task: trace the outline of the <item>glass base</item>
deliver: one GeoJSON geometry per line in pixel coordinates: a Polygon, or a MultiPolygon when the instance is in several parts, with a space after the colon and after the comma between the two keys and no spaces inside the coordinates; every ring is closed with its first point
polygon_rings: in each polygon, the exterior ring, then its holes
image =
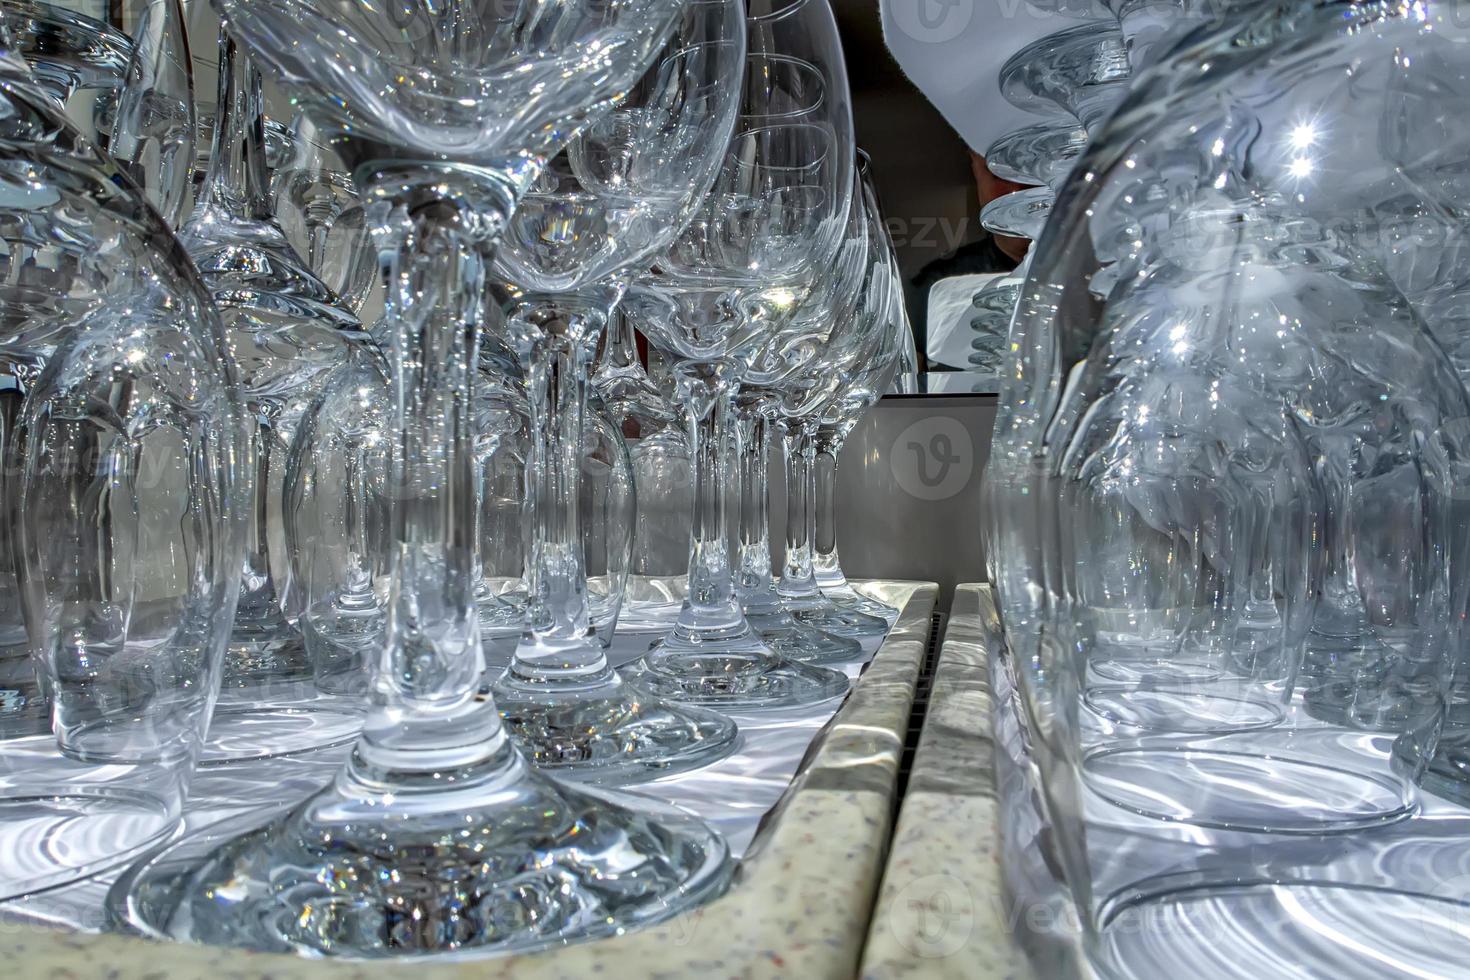
{"type": "Polygon", "coordinates": [[[1055,201],[1055,193],[1048,187],[1032,187],[1009,193],[994,199],[984,206],[980,219],[982,226],[993,234],[1036,240],[1044,227],[1055,201]]]}
{"type": "Polygon", "coordinates": [[[1158,734],[1209,735],[1254,731],[1274,727],[1285,718],[1283,709],[1275,704],[1246,697],[1123,686],[1096,686],[1084,691],[1083,704],[1098,716],[1118,725],[1158,734]]]}
{"type": "Polygon", "coordinates": [[[329,697],[312,698],[308,695],[279,703],[260,703],[251,699],[247,690],[224,692],[215,707],[199,766],[217,766],[289,756],[347,744],[357,738],[364,724],[366,700],[329,697]]]}
{"type": "Polygon", "coordinates": [[[1470,907],[1461,896],[1426,894],[1332,883],[1264,881],[1252,883],[1149,889],[1147,883],[1105,903],[1092,963],[1106,980],[1143,977],[1206,977],[1221,980],[1299,977],[1331,977],[1337,980],[1373,980],[1447,978],[1462,976],[1470,955],[1470,907]]]}
{"type": "Polygon", "coordinates": [[[683,603],[682,598],[672,598],[667,600],[625,600],[620,610],[617,626],[617,634],[664,634],[675,626],[683,603]]]}
{"type": "Polygon", "coordinates": [[[508,672],[494,687],[493,695],[507,730],[523,755],[538,767],[578,781],[616,785],[660,777],[705,766],[729,755],[738,743],[736,723],[713,711],[664,701],[624,681],[610,668],[593,683],[576,684],[527,682],[508,672]]]}
{"type": "Polygon", "coordinates": [[[303,639],[297,630],[282,618],[258,623],[236,623],[226,650],[222,688],[280,681],[288,682],[312,677],[311,663],[303,639]]]}
{"type": "Polygon", "coordinates": [[[1315,834],[1361,830],[1404,819],[1416,811],[1412,787],[1389,771],[1356,771],[1341,766],[1255,753],[1210,750],[1184,746],[1176,748],[1134,748],[1101,750],[1090,755],[1083,762],[1085,781],[1091,790],[1114,805],[1137,814],[1159,820],[1220,829],[1285,834],[1315,834]]]}
{"type": "Polygon", "coordinates": [[[820,596],[815,600],[801,600],[786,603],[786,608],[798,621],[820,630],[837,636],[855,638],[886,635],[889,627],[887,619],[856,611],[842,609],[835,604],[820,596]]]}
{"type": "Polygon", "coordinates": [[[839,609],[884,619],[889,622],[895,621],[900,613],[898,608],[860,594],[854,590],[837,590],[831,591],[823,590],[823,595],[834,603],[839,609]]]}
{"type": "Polygon", "coordinates": [[[252,828],[228,821],[184,838],[131,869],[115,886],[108,900],[114,916],[149,937],[265,950],[359,958],[401,957],[435,953],[469,956],[526,951],[600,938],[661,921],[718,896],[729,882],[731,867],[725,842],[695,816],[653,801],[598,793],[559,783],[529,767],[507,744],[494,755],[488,774],[467,773],[458,785],[437,780],[422,789],[395,781],[375,786],[359,779],[350,765],[333,784],[288,813],[277,815],[252,828]]]}
{"type": "MultiPolygon", "coordinates": [[[[51,722],[49,706],[32,669],[29,658],[11,662],[12,670],[0,670],[0,741],[34,735],[51,734],[51,722]]],[[[5,661],[0,661],[0,669],[7,665],[5,661]]]]}
{"type": "Polygon", "coordinates": [[[742,617],[736,627],[708,633],[690,632],[679,626],[649,651],[642,660],[624,670],[624,677],[664,699],[725,709],[764,708],[812,704],[846,694],[849,684],[845,674],[831,669],[792,661],[775,654],[742,617]]]}
{"type": "Polygon", "coordinates": [[[224,677],[199,765],[212,766],[281,757],[343,745],[355,739],[363,727],[367,694],[323,695],[316,685],[308,649],[300,636],[287,625],[288,632],[237,625],[226,653],[224,677]]]}
{"type": "Polygon", "coordinates": [[[1115,657],[1103,656],[1088,659],[1088,675],[1105,680],[1125,684],[1179,685],[1202,683],[1218,680],[1223,676],[1222,670],[1207,663],[1171,657],[1146,656],[1140,657],[1115,657]]]}
{"type": "Polygon", "coordinates": [[[810,663],[836,663],[856,660],[862,657],[862,646],[856,639],[826,633],[809,625],[799,622],[788,613],[778,607],[776,611],[768,614],[747,613],[747,619],[770,648],[779,655],[794,661],[810,663]]]}
{"type": "Polygon", "coordinates": [[[182,821],[162,799],[143,793],[80,786],[59,782],[53,786],[12,787],[0,796],[0,837],[4,843],[5,859],[0,861],[0,902],[88,878],[124,863],[178,831],[182,821]]]}
{"type": "MultiPolygon", "coordinates": [[[[1470,808],[1470,733],[1463,730],[1444,731],[1437,741],[1435,753],[1429,760],[1417,782],[1423,791],[1470,808]]],[[[1413,732],[1399,736],[1394,742],[1392,756],[1396,771],[1412,775],[1423,762],[1421,747],[1413,732]]]]}

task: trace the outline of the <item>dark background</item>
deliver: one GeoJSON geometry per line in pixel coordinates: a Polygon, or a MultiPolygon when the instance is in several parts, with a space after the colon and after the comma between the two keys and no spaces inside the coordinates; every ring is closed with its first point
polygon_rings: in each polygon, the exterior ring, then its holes
{"type": "Polygon", "coordinates": [[[869,153],[878,189],[904,276],[909,278],[930,261],[980,237],[978,200],[965,145],[939,114],[910,83],[888,53],[883,42],[878,0],[831,0],[842,36],[851,87],[857,144],[869,153]]]}

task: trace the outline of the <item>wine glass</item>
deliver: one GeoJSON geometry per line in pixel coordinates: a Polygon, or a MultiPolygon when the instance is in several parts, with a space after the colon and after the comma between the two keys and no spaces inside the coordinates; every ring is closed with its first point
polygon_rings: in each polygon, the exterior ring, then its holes
{"type": "Polygon", "coordinates": [[[750,49],[740,119],[719,175],[692,223],[630,288],[623,308],[646,337],[669,357],[690,429],[695,499],[687,597],[674,628],[641,661],[635,675],[661,696],[709,704],[753,706],[812,702],[844,693],[847,680],[834,671],[785,660],[768,647],[746,619],[734,588],[726,525],[726,488],[734,482],[726,464],[734,388],[755,355],[778,335],[830,267],[840,247],[848,216],[853,148],[849,95],[835,21],[824,0],[751,4],[747,25],[750,49]]]}
{"type": "Polygon", "coordinates": [[[643,75],[673,27],[680,7],[661,0],[506,7],[476,2],[406,6],[339,0],[222,0],[231,27],[270,65],[344,159],[367,202],[386,287],[385,318],[393,336],[390,510],[391,540],[387,627],[363,733],[337,780],[300,804],[239,836],[226,835],[171,863],[167,849],[134,869],[115,894],[125,916],[150,934],[256,948],[379,957],[428,952],[521,950],[612,934],[673,914],[723,888],[728,872],[726,847],[701,821],[674,811],[642,809],[554,781],[527,764],[506,737],[495,702],[485,694],[473,571],[475,562],[472,422],[487,259],[519,199],[563,140],[606,110],[643,75]]]}
{"type": "Polygon", "coordinates": [[[792,318],[792,324],[755,356],[741,378],[735,394],[735,447],[739,469],[739,508],[736,589],[746,618],[776,653],[795,660],[818,663],[847,661],[861,657],[861,645],[853,638],[826,633],[795,618],[782,603],[772,572],[772,552],[770,538],[768,461],[782,426],[778,408],[787,385],[805,383],[804,372],[821,359],[824,347],[835,340],[850,321],[879,246],[869,234],[869,217],[861,191],[855,187],[850,199],[848,226],[833,269],[816,287],[792,318]]]}
{"type": "Polygon", "coordinates": [[[828,342],[803,374],[787,387],[779,407],[785,422],[783,448],[787,463],[788,502],[785,561],[777,594],[799,621],[813,624],[835,635],[853,637],[881,635],[888,630],[887,607],[875,614],[852,602],[841,606],[821,591],[815,568],[815,539],[818,492],[815,441],[825,407],[838,398],[851,397],[850,383],[862,380],[864,364],[883,367],[879,394],[886,393],[898,368],[907,337],[911,338],[906,317],[895,315],[901,307],[902,287],[874,191],[862,165],[858,166],[856,194],[867,228],[863,281],[852,291],[858,301],[844,313],[828,342]]]}
{"type": "Polygon", "coordinates": [[[20,51],[26,56],[38,81],[67,112],[129,174],[173,229],[179,227],[186,215],[195,147],[195,119],[193,81],[185,19],[180,0],[135,0],[103,5],[37,0],[5,0],[20,51]]]}
{"type": "Polygon", "coordinates": [[[638,490],[631,574],[617,625],[620,632],[664,634],[673,624],[683,603],[693,504],[692,489],[692,461],[681,413],[648,374],[640,358],[631,322],[619,311],[610,321],[603,348],[591,381],[607,410],[609,418],[627,440],[633,468],[633,479],[638,490]]]}
{"type": "Polygon", "coordinates": [[[324,145],[309,117],[299,113],[291,124],[290,158],[272,172],[273,211],[284,233],[305,264],[331,290],[342,307],[355,313],[360,312],[374,283],[376,263],[361,197],[352,179],[329,146],[324,145]]]}
{"type": "Polygon", "coordinates": [[[17,519],[13,547],[22,574],[34,686],[7,687],[0,703],[0,899],[42,890],[113,867],[178,832],[188,783],[203,743],[238,584],[249,478],[238,453],[246,418],[225,358],[220,324],[194,269],[143,194],[56,110],[15,55],[4,20],[0,18],[5,250],[15,260],[0,289],[5,347],[44,351],[46,369],[33,382],[13,435],[16,467],[5,478],[17,519]]]}
{"type": "Polygon", "coordinates": [[[248,450],[255,464],[255,519],[251,522],[241,596],[205,765],[256,759],[351,741],[362,723],[361,702],[320,697],[299,631],[287,616],[282,578],[290,567],[275,552],[281,541],[280,505],[286,458],[296,423],[331,369],[344,362],[350,345],[371,343],[354,317],[337,307],[335,297],[301,263],[272,217],[266,161],[260,76],[248,53],[223,28],[219,38],[219,98],[209,170],[195,211],[181,232],[181,239],[212,292],[225,325],[229,351],[259,425],[248,450]]]}
{"type": "MultiPolygon", "coordinates": [[[[614,307],[624,291],[623,272],[663,248],[691,217],[718,170],[735,120],[745,53],[743,8],[737,0],[696,0],[687,6],[651,69],[609,114],[593,122],[542,172],[513,215],[497,256],[496,273],[504,278],[505,337],[519,359],[529,393],[532,433],[528,471],[530,542],[528,567],[529,597],[521,642],[493,691],[510,735],[531,761],[588,779],[620,783],[695,767],[727,754],[734,746],[735,724],[708,709],[671,703],[624,680],[610,665],[597,637],[588,589],[589,564],[602,549],[589,553],[581,534],[579,497],[595,490],[583,468],[597,460],[581,455],[590,361],[614,307]]],[[[593,505],[586,513],[595,520],[604,509],[593,505]]],[[[610,537],[601,532],[587,539],[600,544],[610,537]]],[[[603,527],[629,526],[617,518],[603,527]]]]}
{"type": "MultiPolygon", "coordinates": [[[[810,429],[812,481],[809,500],[814,515],[810,526],[812,575],[823,594],[841,609],[893,621],[900,610],[856,592],[848,581],[841,567],[836,531],[836,481],[841,450],[848,436],[868,411],[893,388],[905,348],[914,343],[896,259],[885,225],[882,229],[887,308],[879,310],[876,295],[869,303],[868,315],[877,316],[882,328],[850,365],[841,385],[831,388],[818,408],[793,407],[798,414],[810,414],[817,424],[810,429]]],[[[871,201],[877,200],[866,168],[860,168],[864,175],[864,189],[871,201]]]]}
{"type": "Polygon", "coordinates": [[[1117,26],[1102,20],[1083,23],[1037,40],[1012,56],[1002,67],[999,76],[1001,91],[1006,100],[1021,109],[1043,115],[1068,115],[1078,120],[1089,133],[1098,129],[1111,113],[1127,89],[1132,73],[1123,36],[1117,26]]]}

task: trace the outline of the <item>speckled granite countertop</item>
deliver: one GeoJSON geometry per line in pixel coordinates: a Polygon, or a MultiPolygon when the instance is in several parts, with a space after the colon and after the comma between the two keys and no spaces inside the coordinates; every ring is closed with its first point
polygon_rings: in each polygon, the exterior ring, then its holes
{"type": "Polygon", "coordinates": [[[938,587],[930,583],[883,581],[862,584],[863,590],[903,609],[898,622],[813,751],[810,760],[775,810],[743,861],[737,882],[723,898],[659,927],[610,940],[531,955],[452,963],[343,963],[200,946],[155,943],[118,935],[65,932],[29,925],[0,929],[0,952],[6,976],[30,978],[108,978],[112,980],[277,980],[414,977],[418,980],[482,978],[688,977],[752,977],[849,978],[856,970],[889,840],[897,774],[917,676],[922,663],[938,587]]]}
{"type": "Polygon", "coordinates": [[[998,847],[999,814],[992,720],[995,697],[988,664],[990,630],[985,619],[994,615],[986,586],[958,585],[930,695],[930,700],[861,965],[863,980],[899,978],[1030,978],[1035,974],[1012,934],[998,847]]]}

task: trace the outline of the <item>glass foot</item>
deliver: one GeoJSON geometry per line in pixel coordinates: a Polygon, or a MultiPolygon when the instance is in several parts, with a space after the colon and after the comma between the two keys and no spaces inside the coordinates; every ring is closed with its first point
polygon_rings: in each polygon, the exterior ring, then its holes
{"type": "Polygon", "coordinates": [[[677,628],[638,662],[623,671],[626,678],[664,699],[727,709],[781,707],[815,703],[845,694],[849,685],[846,675],[838,671],[788,660],[775,654],[742,619],[739,628],[711,635],[689,634],[677,628]]]}
{"type": "Polygon", "coordinates": [[[293,628],[283,622],[273,630],[237,625],[226,653],[224,677],[199,765],[213,766],[287,756],[345,744],[355,739],[362,729],[366,707],[366,693],[326,695],[318,689],[306,644],[293,628]]]}
{"type": "Polygon", "coordinates": [[[779,655],[794,661],[810,663],[835,663],[852,661],[862,658],[862,645],[853,638],[836,636],[799,622],[782,609],[770,614],[748,614],[747,618],[769,647],[779,655]]]}
{"type": "Polygon", "coordinates": [[[900,613],[899,609],[851,590],[852,591],[824,591],[824,595],[842,610],[856,612],[883,619],[889,622],[895,621],[900,613]]]}
{"type": "MultiPolygon", "coordinates": [[[[40,784],[12,786],[0,795],[0,823],[6,858],[0,862],[0,902],[77,881],[120,865],[179,830],[180,818],[162,799],[146,794],[113,789],[87,787],[58,781],[53,785],[40,784]]],[[[54,751],[54,740],[47,736],[37,752],[54,751]]]]}
{"type": "MultiPolygon", "coordinates": [[[[1429,759],[1419,779],[1419,785],[1424,791],[1470,808],[1470,732],[1460,729],[1444,732],[1437,740],[1434,754],[1429,759]]],[[[1414,776],[1423,764],[1423,747],[1419,740],[1420,733],[1409,732],[1398,737],[1394,742],[1392,755],[1395,771],[1414,776]]]]}
{"type": "Polygon", "coordinates": [[[51,720],[49,706],[27,660],[22,662],[23,670],[16,670],[9,676],[0,676],[0,742],[25,736],[51,733],[51,720]]]}
{"type": "Polygon", "coordinates": [[[787,607],[798,621],[834,635],[853,638],[886,635],[889,627],[886,619],[856,611],[842,609],[830,601],[819,600],[814,603],[800,601],[787,607]]]}
{"type": "Polygon", "coordinates": [[[281,703],[257,702],[246,691],[226,692],[216,706],[199,762],[199,766],[216,766],[288,756],[343,745],[357,738],[364,724],[366,700],[303,695],[300,700],[286,700],[281,703]]]}
{"type": "Polygon", "coordinates": [[[222,687],[253,685],[265,682],[287,682],[310,678],[312,674],[311,662],[302,638],[296,629],[282,619],[268,623],[235,625],[226,653],[222,687]]]}
{"type": "Polygon", "coordinates": [[[1218,829],[1285,834],[1314,834],[1355,831],[1404,819],[1415,811],[1412,786],[1388,771],[1359,771],[1335,765],[1263,754],[1182,747],[1175,749],[1120,749],[1095,752],[1084,760],[1083,768],[1088,788],[1117,807],[1154,819],[1218,829]]]}
{"type": "Polygon", "coordinates": [[[508,672],[495,686],[492,693],[506,727],[523,755],[538,767],[578,781],[617,785],[683,772],[716,762],[734,751],[738,733],[735,723],[718,712],[664,701],[624,681],[609,668],[599,682],[583,685],[545,684],[523,681],[508,672]]]}
{"type": "Polygon", "coordinates": [[[430,953],[490,954],[525,951],[604,937],[663,920],[721,894],[732,868],[724,841],[694,816],[653,801],[598,793],[559,783],[529,767],[507,744],[494,755],[489,774],[465,773],[461,786],[430,779],[432,787],[394,780],[391,791],[360,779],[352,763],[334,783],[298,807],[249,829],[232,822],[208,828],[152,855],[119,880],[108,899],[113,915],[147,936],[260,950],[369,958],[399,957],[430,953]]]}
{"type": "Polygon", "coordinates": [[[673,628],[676,623],[684,601],[678,597],[665,600],[625,600],[621,608],[617,625],[617,634],[663,634],[673,628]]]}
{"type": "MultiPolygon", "coordinates": [[[[1311,964],[1310,976],[1346,978],[1449,978],[1461,972],[1454,964],[1470,963],[1470,933],[1465,927],[1470,908],[1463,895],[1422,893],[1327,882],[1263,880],[1257,882],[1173,883],[1163,879],[1144,883],[1105,903],[1093,964],[1105,980],[1138,977],[1208,977],[1228,980],[1303,975],[1302,964],[1311,964]]],[[[1434,888],[1432,878],[1423,887],[1434,888]]]]}
{"type": "Polygon", "coordinates": [[[1274,727],[1284,719],[1284,712],[1279,705],[1247,697],[1237,697],[1187,691],[1176,691],[1120,686],[1100,686],[1087,689],[1082,699],[1085,706],[1097,715],[1115,724],[1154,733],[1197,735],[1223,734],[1254,731],[1274,727]]]}

